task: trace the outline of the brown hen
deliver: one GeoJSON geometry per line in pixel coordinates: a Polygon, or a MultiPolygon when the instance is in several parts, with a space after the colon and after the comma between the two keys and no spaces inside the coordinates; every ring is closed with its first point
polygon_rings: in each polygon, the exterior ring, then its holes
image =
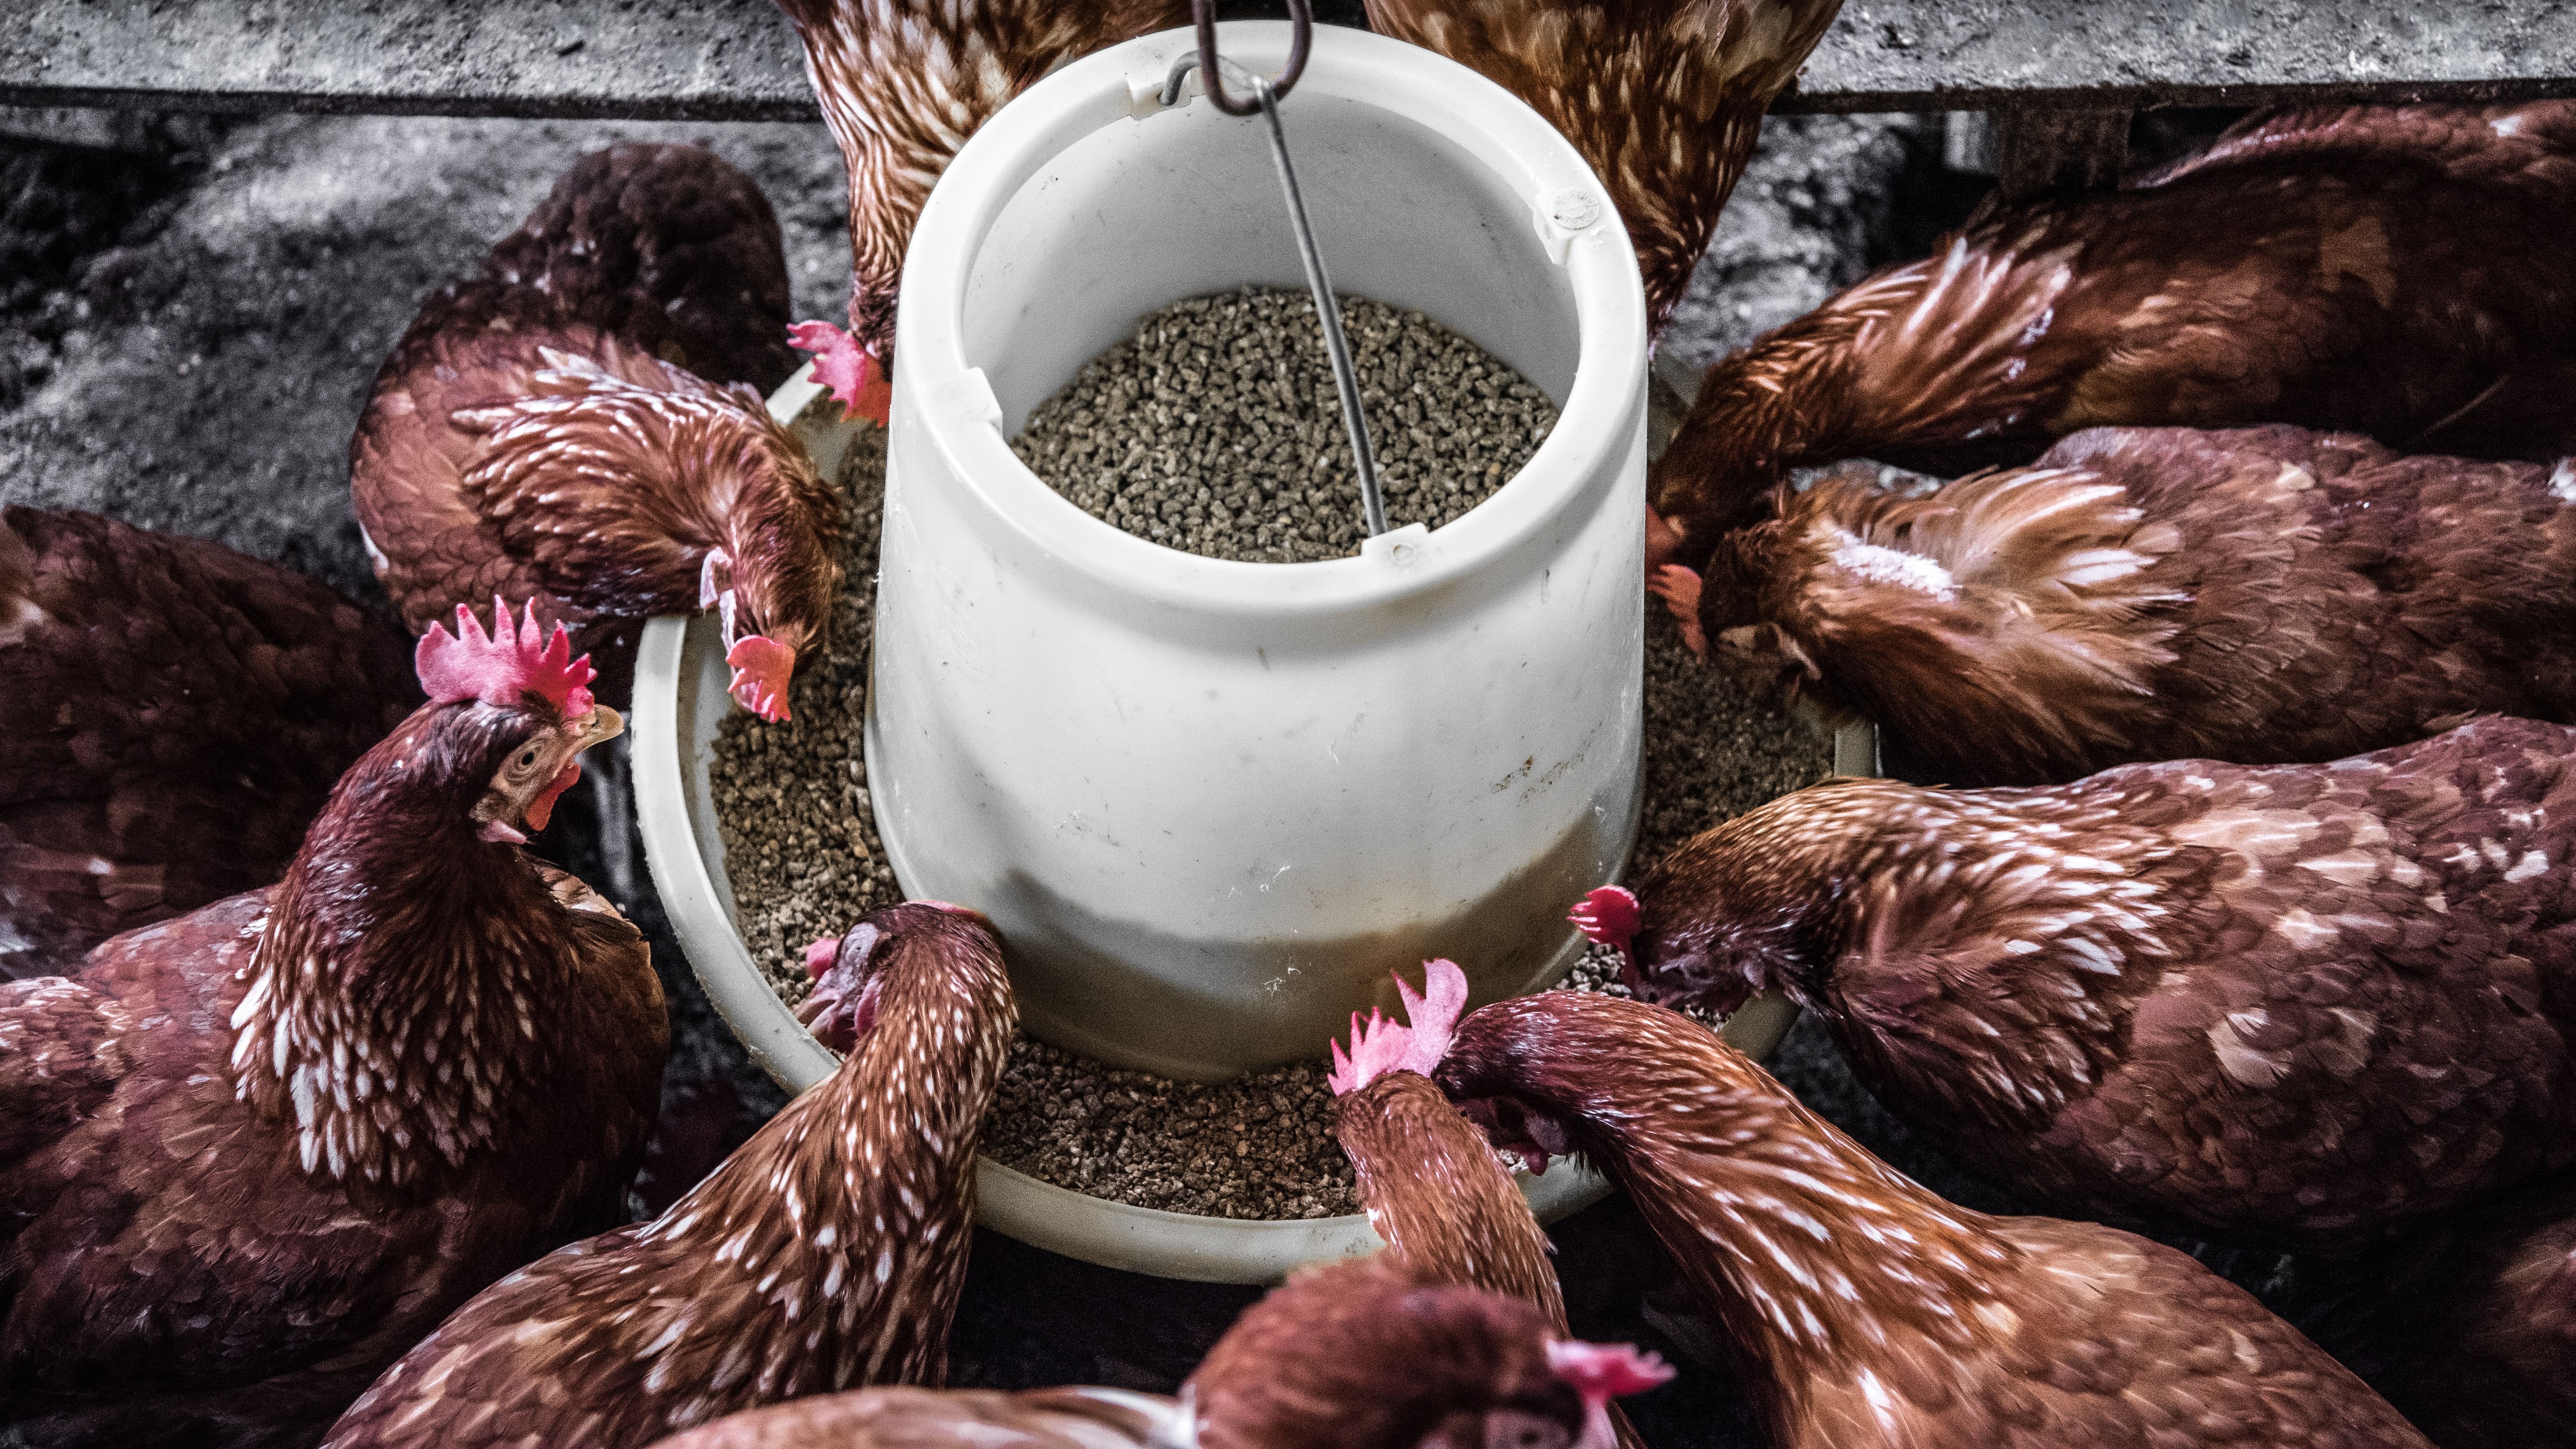
{"type": "Polygon", "coordinates": [[[800,325],[798,345],[819,354],[816,372],[850,410],[884,424],[888,417],[895,308],[905,252],[930,190],[969,137],[1010,99],[1065,63],[1132,38],[1192,23],[1189,0],[776,0],[800,35],[808,75],[846,167],[853,269],[847,334],[820,322],[800,325]]]}
{"type": "Polygon", "coordinates": [[[2238,426],[2269,421],[2359,431],[2406,450],[2552,461],[2576,446],[2576,227],[2576,101],[2515,106],[2330,107],[2249,119],[2202,154],[2111,193],[1989,204],[1931,257],[1883,270],[1709,369],[1694,408],[1651,478],[1650,563],[1699,564],[1722,531],[1753,521],[1789,468],[1861,455],[1940,473],[2027,458],[2051,439],[2096,425],[2238,426]]]}
{"type": "Polygon", "coordinates": [[[976,1146],[1018,1018],[996,939],[981,917],[955,907],[916,901],[873,912],[838,942],[817,942],[808,958],[819,979],[805,1011],[820,1040],[849,1054],[831,1078],[799,1098],[656,1220],[612,1231],[547,1256],[479,1295],[379,1379],[331,1431],[332,1449],[414,1445],[450,1449],[531,1443],[638,1447],[737,1410],[858,1385],[940,1383],[971,1235],[976,1146]]]}
{"type": "Polygon", "coordinates": [[[2397,455],[2366,439],[2281,426],[2235,431],[2101,429],[2066,438],[2031,468],[1964,478],[1922,498],[1897,497],[1855,477],[1833,477],[1782,497],[1777,517],[1719,539],[1704,587],[1678,566],[1666,566],[1657,587],[1724,664],[1829,719],[1876,722],[1886,769],[1907,779],[1975,786],[2060,782],[2121,762],[2200,757],[2256,762],[2328,760],[2417,738],[2441,721],[2483,711],[2576,722],[2576,463],[2560,468],[2397,455]]]}
{"type": "Polygon", "coordinates": [[[96,516],[11,506],[0,512],[0,980],[72,972],[89,949],[113,936],[277,880],[341,774],[421,702],[405,637],[314,581],[207,541],[156,535],[96,516]]]}
{"type": "Polygon", "coordinates": [[[626,702],[643,619],[718,607],[739,702],[770,719],[783,719],[795,658],[817,646],[829,622],[842,504],[794,438],[769,418],[761,395],[795,368],[786,340],[789,292],[779,225],[751,181],[701,147],[626,143],[582,158],[474,277],[431,296],[380,371],[351,446],[352,499],[378,575],[415,630],[500,595],[568,625],[599,664],[603,699],[626,702]]]}
{"type": "Polygon", "coordinates": [[[1898,1174],[1804,1107],[1748,1059],[1688,1017],[1640,1003],[1583,993],[1547,992],[1485,1006],[1461,1022],[1437,1074],[1441,1087],[1502,1146],[1536,1165],[1553,1153],[1580,1152],[1626,1190],[1720,1324],[1775,1443],[1785,1449],[1888,1449],[2248,1446],[2424,1446],[2427,1442],[2361,1382],[2250,1297],[2181,1253],[2108,1227],[2049,1219],[1993,1217],[1959,1208],[1898,1174]]]}
{"type": "Polygon", "coordinates": [[[1596,893],[1586,929],[1627,946],[1637,987],[1651,998],[1730,1010],[1756,989],[1779,989],[1823,1017],[1855,1074],[1880,1100],[1983,1171],[2087,1216],[2177,1224],[2236,1241],[2332,1245],[2448,1212],[2576,1156],[2576,898],[2565,863],[2576,850],[2576,728],[2489,718],[2424,741],[2326,765],[2251,767],[2196,760],[2118,768],[2060,788],[1946,792],[1873,779],[1830,782],[1775,800],[1680,847],[1640,879],[1633,911],[1614,887],[1596,893]]]}
{"type": "Polygon", "coordinates": [[[107,941],[77,974],[0,985],[0,1418],[13,1445],[310,1445],[371,1378],[482,1287],[534,1256],[617,1218],[656,1107],[667,1036],[661,993],[640,935],[577,881],[532,861],[518,846],[579,774],[578,754],[622,727],[615,711],[594,705],[561,633],[543,650],[533,623],[494,640],[432,632],[418,654],[431,701],[345,773],[280,883],[107,941]]]}
{"type": "MultiPolygon", "coordinates": [[[[2300,1319],[2305,1331],[2383,1394],[2443,1449],[2559,1449],[2576,1444],[2576,1177],[2563,1177],[2433,1225],[2390,1250],[2332,1270],[2324,1300],[2300,1319]]],[[[2302,1276],[2320,1265],[2302,1262],[2302,1276]]]]}
{"type": "Polygon", "coordinates": [[[1650,332],[1659,331],[1680,298],[1758,139],[1762,117],[1777,94],[1787,87],[1840,8],[1838,0],[1366,0],[1372,29],[1442,54],[1494,80],[1535,109],[1573,143],[1606,186],[1638,254],[1650,332]]]}
{"type": "Polygon", "coordinates": [[[1456,1449],[1609,1449],[1604,1407],[1610,1397],[1663,1381],[1661,1364],[1628,1348],[1570,1342],[1540,1311],[1509,1298],[1428,1282],[1382,1259],[1304,1270],[1243,1313],[1176,1398],[1097,1388],[1040,1389],[1016,1393],[875,1389],[809,1399],[738,1415],[664,1442],[665,1449],[923,1449],[936,1445],[1023,1445],[1035,1449],[1456,1449]]]}
{"type": "MultiPolygon", "coordinates": [[[[1425,990],[1418,995],[1399,975],[1395,980],[1408,1020],[1400,1025],[1372,1014],[1364,1024],[1354,1013],[1350,1052],[1333,1045],[1334,1134],[1353,1165],[1359,1199],[1390,1257],[1422,1281],[1472,1287],[1520,1299],[1541,1309],[1559,1333],[1570,1333],[1561,1286],[1549,1259],[1552,1248],[1512,1175],[1474,1125],[1466,1121],[1429,1080],[1469,994],[1461,968],[1444,959],[1425,962],[1425,990]]],[[[1641,1445],[1623,1410],[1609,1409],[1617,1443],[1641,1445]]]]}

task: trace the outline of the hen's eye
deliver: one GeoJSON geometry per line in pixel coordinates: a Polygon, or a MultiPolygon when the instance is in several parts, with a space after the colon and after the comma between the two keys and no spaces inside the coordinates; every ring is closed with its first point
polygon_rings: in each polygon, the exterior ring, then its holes
{"type": "Polygon", "coordinates": [[[538,759],[538,751],[532,746],[525,749],[516,760],[516,767],[522,769],[532,768],[538,759]]]}

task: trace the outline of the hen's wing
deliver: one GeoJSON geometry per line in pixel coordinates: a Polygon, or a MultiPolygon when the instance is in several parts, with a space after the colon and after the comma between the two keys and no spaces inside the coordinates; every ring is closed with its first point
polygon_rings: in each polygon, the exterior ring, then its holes
{"type": "Polygon", "coordinates": [[[1761,117],[1832,21],[1840,0],[1667,0],[1568,4],[1523,0],[1366,0],[1372,29],[1443,54],[1511,90],[1571,140],[1607,187],[1636,247],[1647,293],[1649,327],[1659,328],[1681,295],[1758,137],[1761,117]]]}
{"type": "Polygon", "coordinates": [[[1999,1302],[1983,1310],[1990,1335],[1976,1357],[1961,1359],[1927,1342],[1917,1352],[1882,1355],[1870,1374],[1814,1385],[1806,1444],[1970,1443],[2016,1449],[2072,1444],[2260,1444],[2287,1449],[2430,1449],[2421,1435],[2355,1377],[2247,1294],[2173,1249],[2093,1224],[2020,1217],[1995,1221],[1997,1234],[2029,1253],[1999,1302]]]}
{"type": "Polygon", "coordinates": [[[496,244],[477,278],[448,286],[427,299],[386,370],[412,371],[432,341],[494,331],[548,334],[577,324],[614,336],[716,383],[744,382],[765,391],[786,379],[799,358],[786,341],[791,296],[781,233],[771,207],[754,182],[701,145],[621,143],[577,160],[517,230],[496,244]]]}
{"type": "Polygon", "coordinates": [[[421,701],[406,639],[316,582],[210,542],[159,536],[91,515],[12,507],[0,512],[0,977],[71,971],[100,940],[276,880],[341,773],[421,701]]]}
{"type": "MultiPolygon", "coordinates": [[[[112,1093],[123,1062],[116,1042],[124,1027],[124,1014],[114,1000],[74,980],[51,976],[0,984],[0,1176],[8,1173],[26,1158],[96,1111],[112,1093]]],[[[0,1215],[0,1224],[10,1236],[23,1221],[14,1215],[0,1215]]]]}
{"type": "Polygon", "coordinates": [[[1011,1449],[1130,1449],[1153,1442],[1156,1431],[1182,1423],[1186,1411],[1173,1399],[1109,1389],[1061,1388],[1009,1393],[896,1387],[822,1396],[735,1415],[660,1442],[659,1449],[944,1449],[965,1443],[1011,1449]]]}

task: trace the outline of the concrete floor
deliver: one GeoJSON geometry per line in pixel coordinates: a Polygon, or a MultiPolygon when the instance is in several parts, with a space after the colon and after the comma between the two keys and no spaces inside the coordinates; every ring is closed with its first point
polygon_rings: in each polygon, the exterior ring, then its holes
{"type": "MultiPolygon", "coordinates": [[[[345,448],[370,376],[424,292],[475,265],[576,156],[618,137],[705,139],[764,186],[784,224],[799,316],[838,318],[847,278],[840,165],[819,125],[678,125],[291,117],[236,121],[0,111],[0,501],[97,510],[157,529],[206,536],[311,573],[380,605],[346,501],[345,448]]],[[[1776,118],[1664,346],[1700,363],[1799,313],[1889,255],[1955,221],[1982,183],[1939,171],[1939,128],[1888,118],[1776,118]]],[[[1085,1266],[984,1234],[958,1327],[953,1382],[1003,1387],[1081,1381],[1159,1390],[1173,1387],[1254,1291],[1162,1282],[1085,1266]]],[[[638,1206],[663,1203],[782,1103],[715,1019],[662,924],[640,863],[603,849],[594,814],[566,801],[550,847],[650,930],[676,1019],[665,1126],[638,1206]]],[[[1649,1440],[1674,1446],[1759,1443],[1728,1373],[1691,1358],[1692,1327],[1646,1300],[1672,1273],[1633,1212],[1613,1201],[1559,1226],[1556,1236],[1578,1331],[1595,1339],[1637,1339],[1684,1363],[1684,1378],[1634,1405],[1649,1440]]],[[[1973,1206],[2010,1206],[1908,1134],[1857,1087],[1812,1023],[1794,1034],[1775,1067],[1795,1091],[1900,1167],[1973,1206]]]]}

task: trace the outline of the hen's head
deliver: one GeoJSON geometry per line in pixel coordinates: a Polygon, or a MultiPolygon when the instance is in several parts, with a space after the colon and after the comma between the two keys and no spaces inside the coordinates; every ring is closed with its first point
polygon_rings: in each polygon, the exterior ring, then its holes
{"type": "Polygon", "coordinates": [[[1202,1449],[1268,1449],[1272,1446],[1329,1444],[1358,1449],[1604,1449],[1616,1442],[1606,1411],[1610,1398],[1656,1386],[1672,1372],[1650,1353],[1562,1339],[1545,1311],[1521,1300],[1468,1288],[1426,1284],[1384,1258],[1314,1269],[1293,1277],[1243,1314],[1193,1375],[1184,1391],[1197,1411],[1202,1449]]]}
{"type": "Polygon", "coordinates": [[[699,608],[717,610],[732,677],[730,691],[740,706],[774,723],[790,719],[789,691],[798,658],[825,638],[842,575],[837,561],[842,500],[820,477],[802,447],[762,414],[763,436],[746,446],[738,468],[765,486],[739,488],[725,519],[726,543],[707,549],[700,566],[699,608]]]}
{"type": "Polygon", "coordinates": [[[865,418],[882,428],[889,424],[891,393],[890,350],[882,341],[873,346],[826,322],[810,321],[793,324],[789,330],[790,344],[814,357],[811,374],[851,416],[865,418]]]}
{"type": "Polygon", "coordinates": [[[1595,889],[1569,915],[1587,938],[1621,951],[1625,984],[1638,999],[1659,1005],[1689,1005],[1723,1015],[1739,1010],[1752,995],[1777,988],[1799,993],[1814,984],[1831,951],[1824,933],[1842,895],[1833,864],[1852,843],[1870,838],[1878,817],[1892,808],[1884,782],[1854,779],[1826,782],[1775,800],[1704,832],[1672,850],[1639,877],[1634,891],[1613,885],[1595,889]]]}
{"type": "Polygon", "coordinates": [[[1410,1071],[1428,1077],[1446,1050],[1451,1030],[1467,1001],[1469,989],[1462,970],[1451,960],[1437,959],[1425,961],[1425,990],[1419,995],[1398,973],[1394,978],[1409,1025],[1386,1020],[1373,1008],[1365,1021],[1353,1012],[1350,1052],[1346,1055],[1339,1040],[1332,1044],[1333,1067],[1327,1080],[1336,1096],[1348,1094],[1393,1071],[1410,1071]]]}
{"type": "Polygon", "coordinates": [[[586,657],[572,658],[568,634],[559,624],[548,638],[531,602],[522,620],[513,622],[505,601],[495,597],[493,630],[487,632],[469,607],[459,605],[455,633],[433,626],[416,645],[416,670],[430,702],[388,743],[396,747],[397,768],[454,788],[479,839],[497,843],[524,843],[528,829],[544,829],[556,800],[580,778],[579,753],[622,732],[623,721],[616,711],[596,704],[586,686],[596,675],[586,657]]]}
{"type": "Polygon", "coordinates": [[[899,963],[922,951],[967,960],[999,976],[1000,946],[990,921],[977,911],[938,901],[912,901],[872,912],[841,937],[817,939],[805,948],[805,967],[814,985],[796,1015],[825,1047],[842,1054],[851,1053],[876,1025],[879,1005],[899,963]]]}

